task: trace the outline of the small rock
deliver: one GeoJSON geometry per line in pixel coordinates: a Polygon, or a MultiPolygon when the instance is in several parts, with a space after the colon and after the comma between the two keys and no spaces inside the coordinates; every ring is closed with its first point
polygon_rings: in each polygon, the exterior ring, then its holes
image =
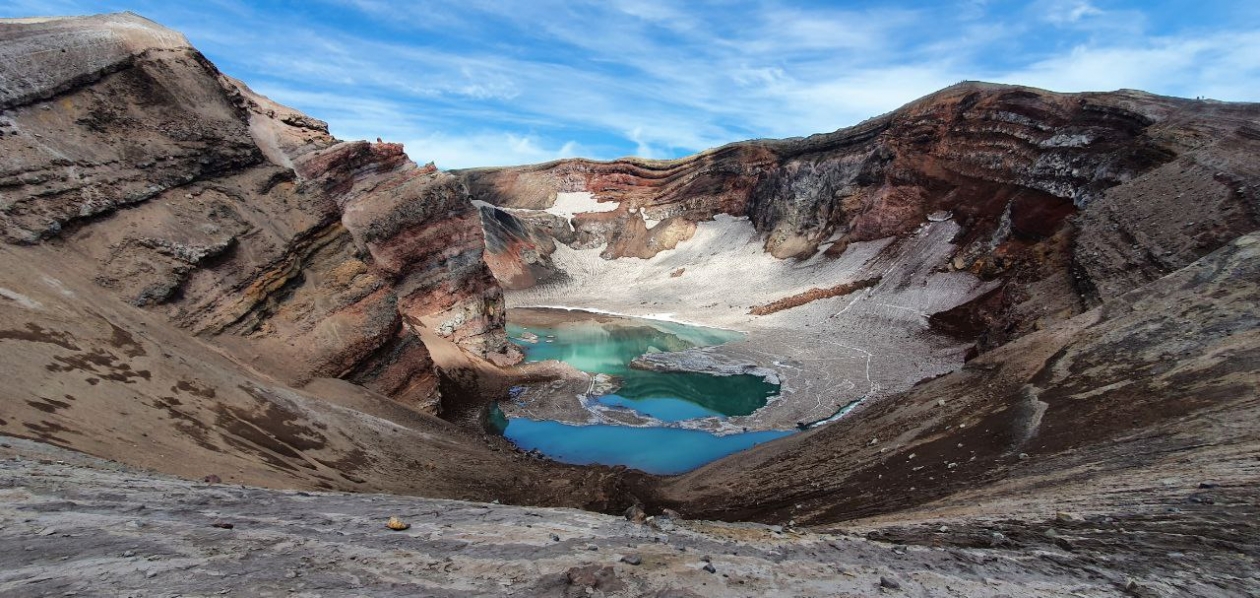
{"type": "Polygon", "coordinates": [[[285,573],[285,578],[288,579],[293,579],[297,577],[298,576],[297,572],[293,570],[290,570],[285,573]]]}
{"type": "Polygon", "coordinates": [[[389,529],[397,531],[401,531],[409,529],[411,526],[396,517],[390,517],[386,525],[389,529]]]}
{"type": "Polygon", "coordinates": [[[146,572],[146,578],[153,578],[157,576],[158,572],[154,570],[149,570],[151,571],[146,572]]]}
{"type": "Polygon", "coordinates": [[[712,574],[716,574],[716,569],[712,563],[706,563],[703,568],[703,570],[708,572],[712,574]]]}
{"type": "Polygon", "coordinates": [[[1218,488],[1219,484],[1213,482],[1209,482],[1205,481],[1206,482],[1201,482],[1198,486],[1199,489],[1213,489],[1218,488]]]}
{"type": "Polygon", "coordinates": [[[599,547],[598,546],[593,544],[589,544],[584,548],[588,551],[598,551],[599,547]]]}
{"type": "Polygon", "coordinates": [[[127,550],[122,553],[122,557],[127,558],[135,557],[136,553],[134,550],[127,550]]]}
{"type": "Polygon", "coordinates": [[[772,525],[770,526],[769,527],[770,531],[777,534],[783,532],[783,526],[777,525],[772,525]]]}
{"type": "Polygon", "coordinates": [[[38,531],[36,535],[43,536],[49,536],[53,535],[57,533],[56,529],[52,527],[47,527],[38,531]]]}
{"type": "Polygon", "coordinates": [[[1197,493],[1188,497],[1188,501],[1193,503],[1200,504],[1207,504],[1209,505],[1214,504],[1214,499],[1210,496],[1205,494],[1197,493]]]}
{"type": "Polygon", "coordinates": [[[6,443],[0,443],[0,448],[3,448],[8,449],[13,447],[10,444],[6,443]]]}
{"type": "Polygon", "coordinates": [[[215,521],[217,522],[211,523],[212,527],[230,530],[234,528],[234,524],[220,521],[215,521]]]}
{"type": "Polygon", "coordinates": [[[556,534],[553,533],[549,535],[549,538],[554,542],[558,542],[560,541],[560,537],[556,534]]]}
{"type": "Polygon", "coordinates": [[[628,508],[624,513],[624,517],[631,522],[641,524],[646,521],[647,516],[643,509],[637,504],[628,508]]]}
{"type": "Polygon", "coordinates": [[[203,482],[210,484],[218,484],[222,482],[221,478],[218,475],[212,474],[203,477],[203,482]]]}
{"type": "Polygon", "coordinates": [[[1021,460],[1025,460],[1029,458],[1029,455],[1026,453],[1020,453],[1017,457],[1021,460]]]}
{"type": "Polygon", "coordinates": [[[880,576],[880,587],[888,589],[900,589],[901,585],[896,579],[885,576],[880,576]]]}
{"type": "Polygon", "coordinates": [[[620,561],[633,566],[639,566],[642,562],[641,556],[636,555],[627,555],[621,557],[620,561]]]}

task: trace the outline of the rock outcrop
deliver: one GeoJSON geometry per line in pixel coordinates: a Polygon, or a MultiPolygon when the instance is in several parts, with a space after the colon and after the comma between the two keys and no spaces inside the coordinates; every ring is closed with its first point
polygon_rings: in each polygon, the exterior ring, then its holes
{"type": "MultiPolygon", "coordinates": [[[[985,323],[984,348],[991,348],[1181,268],[1244,233],[1260,227],[1260,190],[1256,190],[1259,112],[1254,105],[1176,99],[1129,90],[1107,93],[1060,94],[1022,87],[965,82],[932,94],[890,113],[838,131],[806,138],[741,142],[674,161],[620,160],[605,163],[574,159],[532,166],[459,171],[475,198],[503,208],[498,220],[551,206],[557,193],[588,192],[615,211],[575,215],[568,236],[549,235],[565,244],[605,245],[604,258],[651,257],[674,244],[652,244],[654,236],[675,236],[679,221],[700,222],[721,214],[748,218],[764,240],[764,249],[776,257],[806,259],[824,247],[828,255],[839,256],[850,244],[912,234],[925,221],[953,219],[963,227],[948,267],[1002,282],[1002,290],[971,307],[985,323]],[[1193,204],[1194,218],[1183,208],[1193,204]]],[[[542,230],[524,218],[514,226],[488,227],[491,265],[498,272],[510,272],[504,252],[545,256],[531,263],[545,265],[552,246],[536,241],[558,227],[542,230]]]]}
{"type": "Polygon", "coordinates": [[[433,362],[413,328],[429,327],[479,358],[508,364],[518,357],[504,335],[501,293],[481,259],[483,241],[476,214],[461,183],[447,174],[416,166],[397,144],[336,141],[321,122],[261,98],[239,82],[222,75],[178,34],[130,14],[86,18],[13,22],[2,25],[6,88],[2,97],[4,170],[0,177],[5,200],[0,210],[4,237],[13,244],[53,243],[97,268],[96,282],[135,305],[162,313],[182,327],[246,356],[260,370],[281,374],[286,383],[300,385],[315,377],[343,377],[411,405],[434,410],[439,400],[433,362]],[[44,57],[50,49],[60,50],[50,66],[44,57]]]}

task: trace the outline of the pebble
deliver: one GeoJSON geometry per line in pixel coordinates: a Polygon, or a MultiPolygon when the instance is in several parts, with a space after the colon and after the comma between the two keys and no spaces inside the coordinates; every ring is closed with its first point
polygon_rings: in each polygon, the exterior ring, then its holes
{"type": "Polygon", "coordinates": [[[712,574],[716,574],[716,569],[712,563],[706,563],[702,569],[712,574]]]}
{"type": "Polygon", "coordinates": [[[550,539],[554,542],[558,542],[560,541],[560,537],[556,534],[553,533],[549,535],[550,539]]]}
{"type": "Polygon", "coordinates": [[[620,561],[633,566],[641,565],[642,561],[641,557],[634,555],[628,555],[621,557],[620,561]]]}
{"type": "Polygon", "coordinates": [[[624,518],[635,523],[642,523],[646,521],[646,514],[641,507],[637,505],[633,505],[624,512],[624,518]]]}
{"type": "Polygon", "coordinates": [[[389,529],[397,531],[401,531],[409,529],[411,526],[396,517],[390,517],[386,525],[389,529]]]}
{"type": "Polygon", "coordinates": [[[890,589],[900,589],[901,585],[896,579],[885,576],[880,576],[880,587],[890,589]]]}
{"type": "Polygon", "coordinates": [[[122,557],[125,558],[130,558],[135,556],[136,552],[133,550],[127,550],[122,553],[122,557]]]}

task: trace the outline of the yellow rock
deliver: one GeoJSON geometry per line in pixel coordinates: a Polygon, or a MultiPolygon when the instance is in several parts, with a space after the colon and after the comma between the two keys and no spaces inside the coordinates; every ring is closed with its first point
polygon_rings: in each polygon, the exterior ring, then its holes
{"type": "Polygon", "coordinates": [[[410,525],[402,521],[396,517],[391,517],[388,522],[387,525],[388,528],[393,530],[400,531],[405,530],[410,528],[410,525]]]}

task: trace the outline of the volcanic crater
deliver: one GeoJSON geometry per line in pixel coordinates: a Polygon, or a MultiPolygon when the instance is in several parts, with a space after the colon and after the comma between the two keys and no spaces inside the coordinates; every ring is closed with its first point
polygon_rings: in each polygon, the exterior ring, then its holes
{"type": "MultiPolygon", "coordinates": [[[[612,595],[726,595],[897,590],[926,595],[950,586],[970,595],[1034,594],[1241,595],[1259,591],[1260,529],[1260,105],[1165,97],[1134,90],[1075,94],[965,81],[853,126],[804,138],[739,142],[676,160],[567,160],[527,166],[446,171],[413,162],[398,143],[335,140],[326,123],[271,101],[220,71],[176,32],[129,13],[88,17],[0,20],[0,373],[0,432],[7,437],[3,487],[6,546],[48,535],[26,524],[55,511],[94,531],[119,522],[129,502],[108,493],[123,482],[174,534],[161,550],[227,569],[249,556],[244,544],[199,539],[187,512],[166,503],[172,493],[290,541],[314,533],[331,572],[355,570],[370,587],[489,594],[503,590],[488,569],[508,561],[533,580],[525,593],[556,595],[593,587],[612,595]],[[564,424],[536,434],[539,447],[584,425],[680,435],[746,449],[657,475],[612,461],[566,463],[512,443],[513,420],[564,424]],[[361,564],[330,557],[371,507],[436,518],[405,533],[425,541],[409,548],[363,539],[361,564]],[[569,334],[634,348],[610,373],[554,359],[569,334]],[[643,410],[630,389],[682,381],[723,397],[643,410]],[[449,562],[459,549],[441,543],[443,512],[459,534],[461,567],[394,574],[389,549],[449,562]],[[688,581],[687,548],[730,557],[705,585],[688,581]],[[329,522],[301,532],[301,504],[314,504],[329,522]],[[726,412],[731,382],[756,394],[726,412]],[[876,571],[898,571],[916,581],[883,581],[876,571]],[[42,475],[74,479],[70,487],[41,482],[42,475]],[[534,539],[525,521],[556,531],[534,539]],[[91,509],[42,508],[68,499],[91,509]],[[851,559],[840,570],[819,549],[851,559]],[[786,578],[755,573],[794,566],[786,578]]],[[[0,591],[26,596],[43,569],[4,547],[0,591]]],[[[155,537],[102,531],[82,558],[155,537]]],[[[249,569],[256,588],[283,586],[273,566],[249,569]]],[[[151,577],[120,578],[110,587],[153,590],[151,577]]],[[[85,582],[87,573],[53,573],[58,588],[85,582]]],[[[40,559],[75,552],[50,540],[40,559]]]]}

